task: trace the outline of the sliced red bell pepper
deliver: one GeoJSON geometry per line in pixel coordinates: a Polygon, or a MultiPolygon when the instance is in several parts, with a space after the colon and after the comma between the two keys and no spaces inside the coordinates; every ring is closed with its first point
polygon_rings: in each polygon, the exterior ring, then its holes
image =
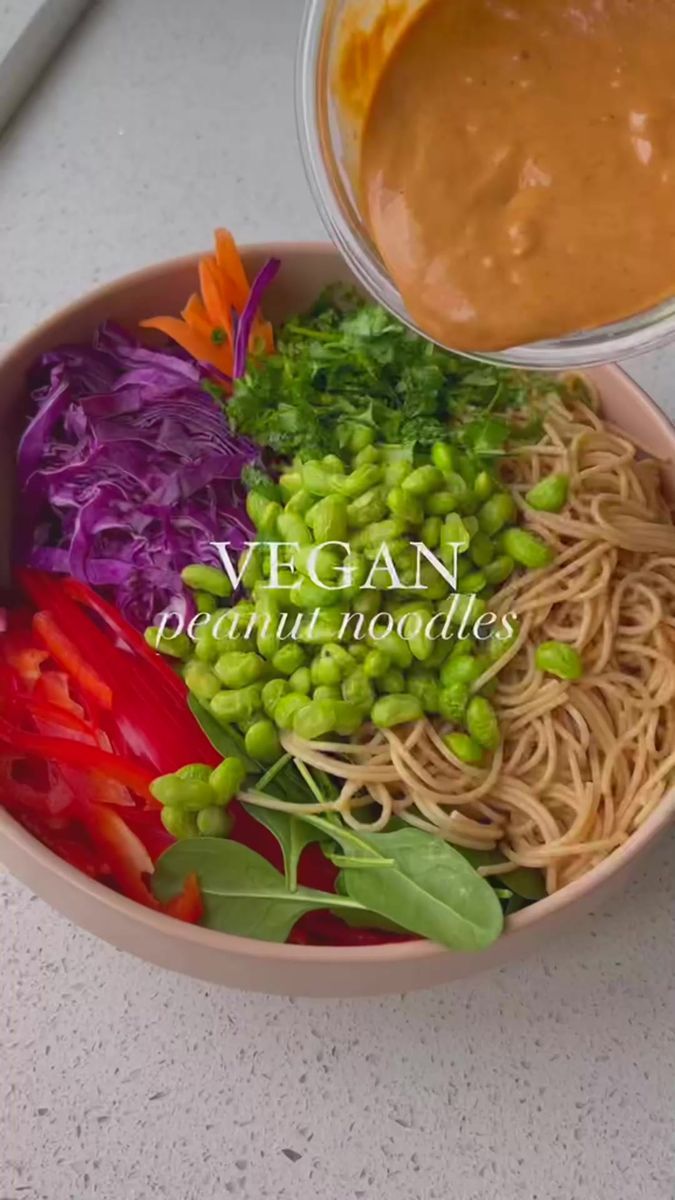
{"type": "Polygon", "coordinates": [[[83,810],[83,821],[94,843],[105,857],[112,877],[124,895],[147,907],[159,910],[161,906],[152,894],[146,881],[154,869],[152,861],[142,842],[129,828],[117,812],[103,805],[92,804],[83,810]]]}
{"type": "Polygon", "coordinates": [[[184,884],[183,892],[167,903],[163,908],[166,914],[183,921],[194,924],[198,923],[204,915],[204,903],[197,875],[193,873],[186,877],[184,884]]]}
{"type": "Polygon", "coordinates": [[[47,648],[51,657],[59,664],[86,694],[90,696],[104,709],[112,708],[113,699],[111,689],[84,658],[77,647],[61,629],[51,613],[47,611],[36,612],[33,618],[33,627],[37,635],[47,648]]]}
{"type": "Polygon", "coordinates": [[[51,762],[62,763],[90,771],[98,771],[123,784],[150,803],[155,804],[148,788],[155,775],[141,762],[133,758],[124,758],[95,746],[71,739],[54,737],[26,731],[11,724],[4,718],[0,718],[0,741],[12,750],[17,750],[51,762]]]}
{"type": "Polygon", "coordinates": [[[43,670],[35,686],[34,699],[52,704],[81,718],[85,718],[85,709],[73,699],[70,690],[69,676],[64,672],[49,669],[43,670]]]}
{"type": "Polygon", "coordinates": [[[162,656],[150,646],[134,627],[128,624],[112,604],[100,596],[82,581],[67,578],[62,581],[63,588],[68,596],[98,614],[117,635],[126,643],[128,647],[151,664],[155,671],[162,676],[164,682],[182,701],[184,697],[184,687],[180,678],[162,656]]]}

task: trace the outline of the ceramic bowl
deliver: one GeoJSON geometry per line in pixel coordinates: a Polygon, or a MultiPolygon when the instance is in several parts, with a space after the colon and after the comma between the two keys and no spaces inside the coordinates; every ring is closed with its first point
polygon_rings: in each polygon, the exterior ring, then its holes
{"type": "MultiPolygon", "coordinates": [[[[80,926],[119,947],[153,963],[215,983],[267,993],[335,997],[397,993],[453,981],[518,959],[539,946],[548,945],[554,933],[573,932],[579,917],[597,907],[613,888],[619,891],[675,816],[675,793],[671,795],[627,842],[582,879],[509,919],[504,936],[478,955],[454,953],[425,941],[352,948],[311,947],[273,944],[226,935],[186,924],[144,908],[78,872],[49,851],[0,808],[0,861],[33,891],[80,926]]],[[[59,313],[29,335],[0,360],[0,572],[7,581],[11,530],[13,457],[26,403],[25,378],[28,367],[39,354],[63,342],[88,340],[99,323],[110,317],[133,328],[142,317],[157,311],[178,311],[197,284],[197,255],[151,267],[99,289],[59,313]]],[[[265,302],[266,313],[276,321],[309,305],[326,284],[352,278],[336,250],[326,244],[265,244],[244,248],[244,262],[253,274],[271,254],[282,258],[283,267],[265,302]]],[[[600,391],[604,414],[658,457],[668,460],[667,478],[675,496],[675,429],[648,397],[616,366],[606,366],[590,372],[600,391]]]]}

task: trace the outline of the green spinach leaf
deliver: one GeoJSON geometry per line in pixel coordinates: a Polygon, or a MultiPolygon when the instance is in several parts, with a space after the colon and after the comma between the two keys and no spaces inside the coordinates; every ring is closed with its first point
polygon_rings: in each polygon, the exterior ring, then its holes
{"type": "Polygon", "coordinates": [[[259,806],[245,803],[242,805],[250,815],[274,835],[282,851],[287,885],[291,892],[297,891],[297,875],[300,858],[305,847],[312,843],[319,842],[325,839],[325,834],[321,831],[314,829],[299,818],[282,811],[263,808],[259,806]]]}
{"type": "Polygon", "coordinates": [[[226,839],[212,838],[196,838],[177,842],[162,855],[157,862],[152,882],[154,894],[164,904],[181,891],[186,877],[193,872],[198,876],[206,910],[201,924],[209,928],[239,936],[275,942],[285,942],[298,919],[306,913],[321,908],[341,911],[353,911],[361,906],[353,897],[343,897],[306,888],[298,888],[294,893],[288,890],[283,876],[259,855],[245,846],[226,839]]]}

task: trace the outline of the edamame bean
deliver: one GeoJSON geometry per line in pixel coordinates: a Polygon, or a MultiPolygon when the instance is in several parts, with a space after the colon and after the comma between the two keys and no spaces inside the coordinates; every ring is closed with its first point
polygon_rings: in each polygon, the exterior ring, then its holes
{"type": "Polygon", "coordinates": [[[497,716],[493,707],[489,701],[481,696],[475,696],[469,702],[466,712],[466,726],[471,737],[481,746],[489,750],[495,750],[500,744],[500,734],[497,716]]]}
{"type": "Polygon", "coordinates": [[[351,657],[353,657],[356,662],[364,662],[369,651],[367,645],[359,642],[353,642],[348,648],[351,657]]]}
{"type": "Polygon", "coordinates": [[[278,515],[277,522],[278,533],[283,540],[290,543],[296,543],[300,546],[312,544],[312,537],[308,527],[302,517],[295,513],[285,510],[278,515]]]}
{"type": "Polygon", "coordinates": [[[161,811],[160,818],[164,827],[171,836],[179,840],[195,837],[198,833],[197,820],[194,813],[167,804],[161,811]]]}
{"type": "Polygon", "coordinates": [[[187,811],[196,812],[214,803],[214,792],[210,782],[203,779],[181,778],[178,774],[176,778],[179,789],[175,803],[176,807],[182,808],[187,811]]]}
{"type": "Polygon", "coordinates": [[[449,687],[452,683],[459,681],[470,686],[483,674],[490,664],[484,663],[469,653],[448,660],[442,667],[440,676],[442,687],[449,687]]]}
{"type": "Polygon", "coordinates": [[[463,594],[475,594],[479,593],[486,587],[487,581],[485,575],[479,571],[467,573],[458,584],[458,591],[463,594]]]}
{"type": "Polygon", "coordinates": [[[368,679],[378,679],[385,675],[390,666],[390,661],[387,655],[382,651],[378,649],[372,649],[368,651],[363,663],[363,669],[365,674],[368,679]]]}
{"type": "Polygon", "coordinates": [[[274,722],[269,719],[259,719],[248,728],[245,737],[245,747],[248,754],[256,761],[265,764],[275,763],[282,753],[282,749],[274,722]]]}
{"type": "Polygon", "coordinates": [[[526,530],[514,527],[504,531],[501,537],[501,546],[504,552],[517,563],[529,569],[541,569],[551,564],[554,558],[554,553],[551,547],[538,537],[526,530]]]}
{"type": "Polygon", "coordinates": [[[193,590],[202,590],[218,598],[226,598],[232,594],[232,585],[225,572],[212,566],[197,563],[186,566],[181,572],[181,579],[186,586],[193,590]]]}
{"type": "Polygon", "coordinates": [[[196,591],[194,596],[197,612],[203,612],[211,614],[216,611],[218,606],[216,598],[211,593],[204,591],[196,591]]]}
{"type": "Polygon", "coordinates": [[[324,649],[312,662],[310,668],[311,680],[314,686],[327,685],[335,685],[341,682],[343,673],[341,667],[330,655],[326,654],[324,649]]]}
{"type": "Polygon", "coordinates": [[[374,724],[381,728],[391,728],[398,725],[422,719],[423,713],[422,706],[418,698],[408,693],[395,694],[384,695],[376,700],[371,712],[371,718],[374,724]]]}
{"type": "Polygon", "coordinates": [[[228,688],[244,688],[261,680],[267,672],[267,663],[257,654],[248,652],[228,651],[219,657],[214,668],[215,673],[219,680],[228,688]]]}
{"type": "Polygon", "coordinates": [[[216,719],[225,724],[237,723],[248,719],[261,708],[261,695],[262,689],[260,684],[253,684],[236,690],[222,690],[210,701],[210,709],[216,719]]]}
{"type": "Polygon", "coordinates": [[[199,763],[188,764],[180,768],[176,773],[176,777],[181,780],[186,780],[195,779],[204,782],[209,782],[211,769],[208,765],[199,763]]]}
{"type": "Polygon", "coordinates": [[[161,636],[158,627],[150,627],[145,630],[144,637],[147,644],[153,649],[166,656],[183,660],[191,656],[193,647],[189,637],[182,633],[171,637],[161,636]]]}
{"type": "Polygon", "coordinates": [[[442,442],[437,442],[433,444],[431,452],[431,458],[433,465],[443,473],[454,473],[456,470],[458,457],[456,449],[452,445],[442,442]]]}
{"type": "Polygon", "coordinates": [[[287,500],[302,489],[302,475],[299,470],[285,473],[280,476],[279,481],[279,486],[284,497],[287,500]]]}
{"type": "Polygon", "coordinates": [[[340,687],[336,685],[319,685],[313,690],[312,698],[316,700],[321,700],[342,701],[342,692],[340,687]]]}
{"type": "Polygon", "coordinates": [[[266,660],[271,661],[280,646],[280,640],[278,635],[279,609],[279,604],[272,592],[261,590],[257,598],[257,612],[259,620],[256,636],[256,643],[259,654],[266,660]]]}
{"type": "Polygon", "coordinates": [[[292,595],[293,604],[299,608],[305,609],[328,608],[340,603],[342,594],[340,590],[334,590],[326,589],[306,577],[302,577],[293,588],[292,595]]]}
{"type": "Polygon", "coordinates": [[[369,632],[366,637],[367,643],[373,648],[382,650],[389,658],[392,664],[404,670],[412,664],[412,654],[408,645],[395,629],[383,636],[375,636],[377,628],[373,633],[369,632]]]}
{"type": "Polygon", "coordinates": [[[516,567],[513,559],[507,555],[500,555],[488,563],[483,565],[483,573],[488,585],[498,585],[506,581],[511,575],[516,567]]]}
{"type": "Polygon", "coordinates": [[[375,440],[375,430],[370,426],[362,424],[355,424],[350,428],[345,449],[349,453],[353,455],[357,455],[367,450],[373,449],[372,444],[375,440]]]}
{"type": "Polygon", "coordinates": [[[402,460],[388,462],[384,467],[383,480],[384,485],[388,489],[398,486],[404,481],[410,472],[411,467],[409,462],[402,460]]]}
{"type": "Polygon", "coordinates": [[[461,762],[470,765],[479,765],[483,762],[484,753],[483,748],[466,733],[455,731],[444,736],[442,740],[451,753],[461,762]]]}
{"type": "Polygon", "coordinates": [[[289,680],[289,685],[292,691],[308,695],[312,692],[312,680],[309,668],[304,666],[296,670],[291,676],[289,680]]]}
{"type": "Polygon", "coordinates": [[[300,547],[294,556],[296,570],[302,575],[306,577],[310,575],[310,565],[314,576],[323,584],[333,584],[336,580],[336,574],[340,561],[338,556],[334,549],[308,544],[300,547]]]}
{"type": "Polygon", "coordinates": [[[334,703],[334,726],[335,732],[341,736],[350,736],[356,733],[360,728],[363,723],[363,714],[361,710],[342,700],[339,700],[334,703]]]}
{"type": "Polygon", "coordinates": [[[311,510],[312,518],[311,526],[316,543],[345,541],[347,536],[349,506],[344,498],[338,495],[329,495],[316,503],[311,510]]]}
{"type": "Polygon", "coordinates": [[[440,516],[428,516],[423,523],[421,533],[421,540],[424,546],[431,550],[436,549],[440,543],[441,538],[442,520],[440,516]]]}
{"type": "Polygon", "coordinates": [[[488,500],[493,493],[495,486],[494,480],[488,471],[483,470],[478,473],[473,486],[475,495],[479,501],[484,502],[488,500]]]}
{"type": "Polygon", "coordinates": [[[353,459],[353,466],[356,467],[366,464],[379,463],[381,459],[381,453],[374,445],[369,445],[357,452],[353,459]]]}
{"type": "Polygon", "coordinates": [[[200,835],[210,837],[225,838],[229,836],[235,820],[230,813],[225,811],[222,807],[213,806],[202,810],[197,815],[197,828],[200,835]]]}
{"type": "Polygon", "coordinates": [[[326,470],[321,463],[314,460],[310,460],[302,465],[301,474],[302,486],[308,490],[313,496],[324,497],[336,493],[338,489],[338,482],[343,480],[344,476],[338,476],[326,470]]]}
{"type": "Polygon", "coordinates": [[[381,591],[361,591],[352,604],[352,611],[367,617],[372,617],[382,611],[383,597],[381,591]]]}
{"type": "Polygon", "coordinates": [[[261,697],[262,706],[268,717],[273,717],[277,705],[283,696],[289,693],[290,689],[286,680],[278,679],[274,679],[267,682],[262,688],[261,697]]]}
{"type": "Polygon", "coordinates": [[[401,537],[405,533],[406,525],[404,521],[394,517],[377,522],[371,523],[357,533],[352,539],[352,550],[359,551],[371,547],[378,549],[383,542],[390,543],[401,537]]]}
{"type": "Polygon", "coordinates": [[[454,679],[446,686],[442,686],[439,695],[439,707],[441,716],[446,720],[458,724],[462,722],[470,699],[470,690],[468,685],[460,679],[454,679]]]}
{"type": "Polygon", "coordinates": [[[381,676],[376,682],[377,689],[379,693],[384,695],[391,694],[401,694],[405,692],[406,688],[406,678],[401,670],[390,666],[386,673],[381,676]]]}
{"type": "Polygon", "coordinates": [[[305,488],[301,488],[286,502],[285,511],[303,517],[314,504],[314,499],[309,491],[305,488]]]}
{"type": "Polygon", "coordinates": [[[210,778],[210,785],[215,797],[215,804],[223,807],[227,806],[240,790],[246,778],[246,767],[239,758],[232,756],[223,760],[212,772],[210,778]]]}
{"type": "Polygon", "coordinates": [[[375,693],[371,683],[363,668],[357,666],[344,680],[342,684],[342,696],[346,702],[360,709],[369,710],[375,699],[375,693]]]}
{"type": "Polygon", "coordinates": [[[439,689],[437,681],[431,672],[426,670],[411,670],[407,676],[406,685],[409,693],[417,698],[421,703],[425,713],[436,715],[439,711],[439,689]]]}
{"type": "Polygon", "coordinates": [[[418,525],[424,521],[424,509],[420,500],[413,493],[405,491],[405,485],[390,490],[387,496],[387,505],[391,512],[397,517],[408,524],[418,525]]]}
{"type": "Polygon", "coordinates": [[[536,650],[535,659],[535,664],[538,670],[555,676],[563,680],[575,681],[581,678],[584,672],[583,661],[579,652],[572,646],[562,642],[552,640],[540,644],[536,650]]]}
{"type": "Polygon", "coordinates": [[[259,555],[256,550],[246,549],[240,555],[238,559],[238,567],[242,573],[242,582],[248,591],[252,591],[255,585],[263,576],[262,566],[259,555]]]}
{"type": "Polygon", "coordinates": [[[377,464],[364,464],[343,478],[337,477],[339,486],[336,490],[348,499],[353,500],[362,494],[368,491],[381,481],[383,472],[381,467],[377,464]]]}
{"type": "Polygon", "coordinates": [[[298,631],[297,640],[304,644],[320,646],[337,640],[339,636],[343,618],[342,612],[333,607],[307,617],[298,631]]]}
{"type": "Polygon", "coordinates": [[[307,660],[307,656],[304,650],[296,643],[291,642],[281,647],[274,655],[272,659],[272,665],[275,671],[284,676],[290,676],[300,668],[306,665],[307,660]]]}
{"type": "Polygon", "coordinates": [[[207,704],[221,690],[221,683],[211,668],[205,663],[192,659],[186,666],[184,674],[185,683],[189,691],[202,703],[207,704]]]}
{"type": "Polygon", "coordinates": [[[296,714],[311,702],[306,695],[299,693],[289,692],[280,699],[274,710],[273,718],[277,726],[282,729],[290,729],[294,727],[294,720],[296,714]]]}
{"type": "Polygon", "coordinates": [[[559,512],[566,506],[569,490],[569,477],[564,474],[554,474],[543,479],[527,492],[525,498],[527,503],[536,510],[555,513],[559,512]]]}
{"type": "Polygon", "coordinates": [[[246,504],[248,514],[262,538],[271,540],[276,536],[278,519],[282,512],[281,506],[278,502],[269,500],[259,493],[253,491],[248,493],[246,504]]]}
{"type": "Polygon", "coordinates": [[[163,806],[179,808],[182,807],[181,802],[182,791],[181,788],[181,783],[176,774],[171,773],[158,777],[151,782],[150,787],[151,795],[163,806]]]}
{"type": "Polygon", "coordinates": [[[425,498],[424,506],[425,510],[428,515],[445,516],[457,510],[459,503],[459,497],[456,491],[443,490],[434,493],[425,498]]]}
{"type": "Polygon", "coordinates": [[[402,488],[416,497],[425,497],[431,492],[439,490],[443,486],[444,480],[442,471],[434,465],[424,465],[412,471],[401,484],[402,488]]]}
{"type": "Polygon", "coordinates": [[[321,737],[335,728],[336,714],[334,702],[325,700],[313,700],[296,710],[292,724],[293,732],[299,736],[308,740],[313,740],[321,737]]]}
{"type": "Polygon", "coordinates": [[[343,461],[339,456],[332,454],[328,454],[323,457],[321,461],[323,468],[333,474],[345,474],[345,467],[343,461]]]}
{"type": "Polygon", "coordinates": [[[386,516],[387,510],[386,492],[383,487],[379,486],[368,490],[347,506],[347,520],[350,528],[362,529],[374,522],[378,521],[386,516]]]}
{"type": "Polygon", "coordinates": [[[493,561],[496,551],[494,544],[488,535],[479,530],[472,538],[469,549],[469,554],[476,567],[483,568],[493,561]]]}
{"type": "Polygon", "coordinates": [[[510,494],[503,492],[499,492],[488,499],[481,507],[478,513],[478,520],[481,531],[489,536],[494,536],[507,525],[516,519],[517,513],[515,502],[510,494]]]}
{"type": "Polygon", "coordinates": [[[470,547],[471,535],[459,513],[451,513],[446,516],[441,529],[440,545],[442,549],[447,546],[452,547],[456,545],[458,549],[458,553],[462,554],[470,547]]]}

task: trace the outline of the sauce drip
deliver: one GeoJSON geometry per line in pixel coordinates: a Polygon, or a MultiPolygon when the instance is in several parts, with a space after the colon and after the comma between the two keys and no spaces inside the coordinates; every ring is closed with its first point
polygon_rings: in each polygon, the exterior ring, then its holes
{"type": "Polygon", "coordinates": [[[675,0],[430,0],[402,33],[381,70],[362,127],[358,183],[364,215],[376,245],[415,322],[431,337],[458,350],[491,351],[598,327],[648,309],[675,294],[675,0]]]}

